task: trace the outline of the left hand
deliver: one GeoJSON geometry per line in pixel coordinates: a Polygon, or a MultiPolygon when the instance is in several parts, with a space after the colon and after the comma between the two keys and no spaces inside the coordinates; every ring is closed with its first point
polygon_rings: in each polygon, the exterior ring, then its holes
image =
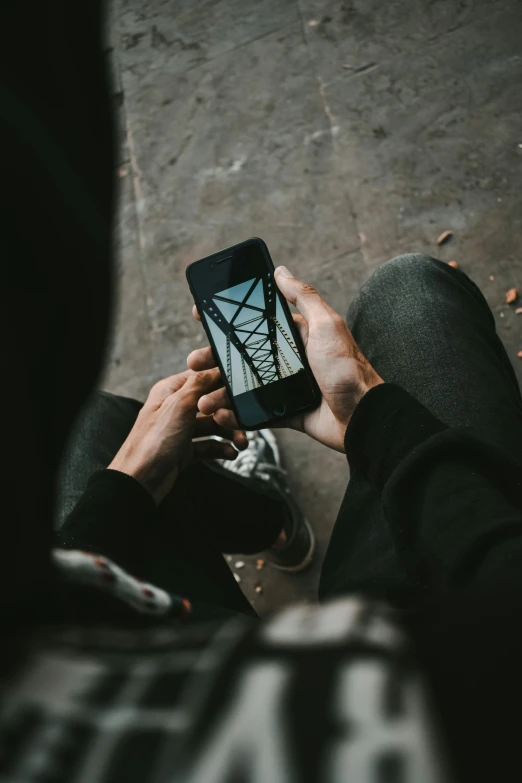
{"type": "Polygon", "coordinates": [[[217,458],[234,460],[237,455],[236,449],[245,449],[248,444],[245,434],[239,430],[226,429],[218,425],[211,416],[198,416],[198,402],[201,396],[211,392],[221,386],[219,369],[213,369],[202,372],[186,371],[159,381],[152,389],[129,435],[108,467],[132,476],[150,492],[158,505],[171,490],[180,473],[192,460],[217,458]],[[212,435],[220,435],[234,444],[211,440],[193,442],[192,438],[200,438],[212,435]]]}

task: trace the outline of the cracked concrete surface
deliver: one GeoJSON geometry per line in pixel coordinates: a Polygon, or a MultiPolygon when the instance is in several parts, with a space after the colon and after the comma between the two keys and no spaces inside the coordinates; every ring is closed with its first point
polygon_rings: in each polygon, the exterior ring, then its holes
{"type": "MultiPolygon", "coordinates": [[[[296,275],[317,286],[333,307],[344,313],[360,286],[383,261],[402,252],[420,251],[458,262],[483,290],[495,314],[499,331],[521,380],[522,317],[505,304],[505,292],[514,285],[522,290],[522,198],[520,194],[522,81],[522,6],[516,0],[255,0],[115,0],[107,44],[114,72],[115,107],[120,121],[119,179],[121,186],[118,241],[120,288],[113,347],[103,387],[115,392],[143,398],[154,381],[184,367],[187,353],[205,343],[203,334],[190,315],[191,298],[185,281],[185,266],[201,256],[254,235],[264,237],[276,263],[285,263],[296,275]],[[435,238],[447,228],[454,230],[454,239],[440,249],[435,238]]],[[[239,572],[241,585],[261,613],[291,600],[309,600],[315,597],[320,564],[349,475],[344,458],[291,431],[279,435],[290,482],[317,534],[320,558],[308,573],[287,577],[266,567],[258,573],[249,558],[239,572]],[[253,592],[259,582],[264,592],[253,592]]]]}

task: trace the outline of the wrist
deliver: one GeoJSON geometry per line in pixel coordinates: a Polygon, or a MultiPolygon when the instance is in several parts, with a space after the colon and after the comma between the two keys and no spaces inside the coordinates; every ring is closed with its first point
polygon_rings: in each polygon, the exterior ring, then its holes
{"type": "Polygon", "coordinates": [[[370,391],[377,386],[384,384],[384,380],[377,376],[369,381],[366,379],[359,379],[356,386],[353,391],[348,411],[346,415],[339,419],[339,434],[338,443],[335,448],[342,453],[346,453],[346,433],[356,411],[363,400],[370,391]]]}
{"type": "Polygon", "coordinates": [[[165,475],[165,471],[159,472],[154,465],[147,464],[137,460],[131,460],[127,459],[117,454],[108,468],[125,474],[137,481],[152,497],[157,506],[168,492],[164,492],[164,485],[169,477],[165,475]]]}

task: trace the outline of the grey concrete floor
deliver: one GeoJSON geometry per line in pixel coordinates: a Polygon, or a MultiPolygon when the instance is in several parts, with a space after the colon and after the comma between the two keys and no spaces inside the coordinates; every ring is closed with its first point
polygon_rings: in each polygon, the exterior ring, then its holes
{"type": "MultiPolygon", "coordinates": [[[[115,102],[120,118],[119,300],[112,350],[103,386],[111,391],[143,398],[155,380],[184,368],[187,354],[205,341],[201,328],[190,318],[191,298],[184,278],[187,265],[199,257],[257,234],[266,240],[276,264],[284,263],[299,277],[317,286],[331,306],[344,313],[360,286],[381,263],[399,253],[419,251],[457,262],[484,291],[518,376],[522,380],[522,316],[505,303],[505,291],[516,285],[522,291],[522,126],[522,6],[517,0],[136,0],[114,0],[108,47],[115,72],[115,102]],[[455,232],[452,241],[438,249],[435,238],[446,228],[455,232]]],[[[294,432],[280,433],[289,480],[318,536],[319,558],[311,571],[299,576],[282,575],[267,567],[258,572],[250,559],[238,572],[243,588],[261,614],[291,600],[310,600],[315,598],[320,564],[348,478],[346,459],[294,432]]]]}

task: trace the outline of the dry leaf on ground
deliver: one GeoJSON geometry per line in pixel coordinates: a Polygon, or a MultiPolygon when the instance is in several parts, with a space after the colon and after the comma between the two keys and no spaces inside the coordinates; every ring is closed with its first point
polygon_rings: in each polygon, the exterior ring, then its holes
{"type": "Polygon", "coordinates": [[[509,304],[514,303],[518,298],[518,292],[516,288],[512,288],[507,291],[506,296],[506,303],[509,304]]]}
{"type": "Polygon", "coordinates": [[[437,245],[441,245],[449,241],[453,236],[453,231],[449,230],[447,230],[442,233],[441,233],[437,239],[437,245]]]}
{"type": "Polygon", "coordinates": [[[260,570],[264,568],[265,562],[263,559],[257,559],[256,562],[256,570],[260,570]]]}
{"type": "Polygon", "coordinates": [[[459,265],[458,264],[456,261],[453,260],[448,262],[448,265],[456,269],[457,269],[459,265]]]}
{"type": "Polygon", "coordinates": [[[520,307],[515,310],[515,314],[522,314],[522,307],[520,307]]]}
{"type": "Polygon", "coordinates": [[[517,355],[518,357],[518,358],[522,359],[522,351],[519,351],[517,355]]]}

